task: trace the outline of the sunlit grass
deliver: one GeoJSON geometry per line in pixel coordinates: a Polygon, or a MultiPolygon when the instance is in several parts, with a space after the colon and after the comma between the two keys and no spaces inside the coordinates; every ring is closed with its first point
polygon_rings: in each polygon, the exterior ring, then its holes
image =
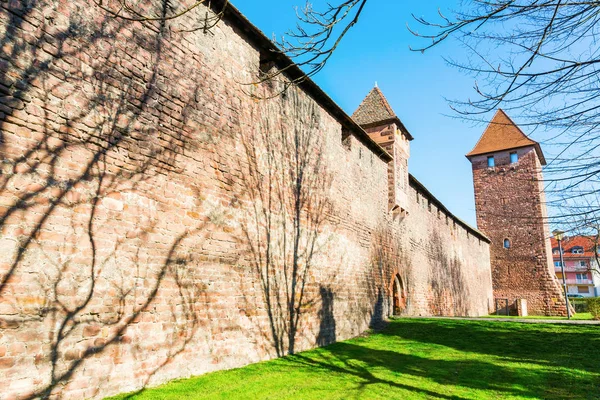
{"type": "MultiPolygon", "coordinates": [[[[532,316],[532,315],[524,317],[515,316],[497,315],[489,315],[481,318],[498,318],[521,319],[529,319],[552,320],[568,320],[568,317],[544,316],[532,316]]],[[[572,314],[571,319],[574,320],[593,320],[592,313],[577,313],[573,315],[572,314]]]]}
{"type": "Polygon", "coordinates": [[[161,387],[136,394],[116,398],[156,399],[427,399],[432,398],[457,399],[537,398],[542,399],[600,399],[600,326],[586,326],[516,323],[508,322],[417,319],[400,319],[394,321],[382,332],[284,358],[170,383],[161,387]]]}

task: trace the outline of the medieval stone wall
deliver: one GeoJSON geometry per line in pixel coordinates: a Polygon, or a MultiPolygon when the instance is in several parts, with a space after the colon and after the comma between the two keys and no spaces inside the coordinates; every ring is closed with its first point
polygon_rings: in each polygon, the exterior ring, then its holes
{"type": "Polygon", "coordinates": [[[403,240],[402,248],[407,250],[409,261],[408,285],[413,293],[409,298],[407,311],[408,315],[427,315],[476,316],[485,315],[492,307],[493,298],[491,286],[491,275],[489,265],[489,243],[473,233],[466,230],[444,210],[437,206],[426,193],[412,185],[409,194],[410,203],[409,214],[400,226],[403,240]]]}
{"type": "Polygon", "coordinates": [[[3,163],[0,178],[0,395],[2,399],[44,397],[97,398],[202,373],[239,366],[356,336],[389,314],[391,281],[396,273],[402,277],[407,315],[480,315],[488,312],[490,292],[488,244],[412,191],[411,215],[394,221],[388,214],[388,164],[353,135],[342,142],[342,125],[303,90],[292,88],[268,101],[250,97],[276,94],[282,84],[251,85],[258,77],[260,49],[226,18],[206,31],[190,29],[207,10],[201,8],[171,26],[137,23],[113,18],[85,1],[37,1],[0,3],[0,155],[3,163]],[[284,277],[295,269],[298,279],[293,288],[284,277]]]}

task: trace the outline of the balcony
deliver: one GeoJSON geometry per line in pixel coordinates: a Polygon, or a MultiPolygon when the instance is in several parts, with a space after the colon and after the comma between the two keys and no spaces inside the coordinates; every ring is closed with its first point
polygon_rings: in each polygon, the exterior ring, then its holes
{"type": "MultiPolygon", "coordinates": [[[[593,280],[589,279],[567,279],[566,281],[568,285],[594,285],[593,280]]],[[[559,278],[559,279],[562,283],[562,279],[559,278]]]]}
{"type": "MultiPolygon", "coordinates": [[[[589,267],[587,266],[565,266],[564,270],[567,272],[585,271],[589,271],[589,267]]],[[[561,272],[562,268],[558,266],[555,266],[555,272],[561,272]]]]}

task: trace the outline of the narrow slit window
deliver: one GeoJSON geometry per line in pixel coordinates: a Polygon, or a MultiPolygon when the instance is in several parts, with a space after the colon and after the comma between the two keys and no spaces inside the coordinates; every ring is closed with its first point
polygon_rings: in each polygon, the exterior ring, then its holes
{"type": "Polygon", "coordinates": [[[518,154],[516,152],[512,152],[511,154],[510,152],[510,163],[513,164],[518,162],[518,154]]]}
{"type": "Polygon", "coordinates": [[[504,248],[506,249],[510,249],[511,245],[511,243],[509,239],[504,239],[504,248]]]}
{"type": "Polygon", "coordinates": [[[495,160],[493,156],[491,156],[487,158],[487,164],[489,168],[490,166],[490,168],[495,166],[495,160]]]}

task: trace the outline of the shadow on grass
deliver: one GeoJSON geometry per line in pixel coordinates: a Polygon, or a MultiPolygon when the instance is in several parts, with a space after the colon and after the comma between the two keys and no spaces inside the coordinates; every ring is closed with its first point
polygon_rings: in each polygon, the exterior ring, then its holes
{"type": "Polygon", "coordinates": [[[390,322],[388,327],[379,333],[235,370],[211,374],[145,392],[139,397],[148,399],[205,398],[294,398],[299,395],[306,399],[344,398],[377,399],[381,398],[484,399],[519,398],[540,399],[600,399],[600,347],[598,343],[600,333],[595,326],[577,326],[442,320],[403,319],[390,322]]]}
{"type": "Polygon", "coordinates": [[[434,391],[393,381],[376,376],[373,372],[373,367],[384,366],[388,368],[392,366],[389,362],[395,363],[407,360],[401,360],[396,352],[375,350],[347,343],[340,343],[332,346],[328,350],[333,350],[329,356],[322,357],[311,355],[298,355],[291,357],[289,361],[307,366],[311,368],[319,368],[329,372],[345,375],[350,375],[362,379],[357,390],[360,392],[366,389],[368,385],[378,384],[382,384],[437,398],[448,399],[463,399],[463,397],[442,394],[434,391]],[[369,354],[367,357],[365,353],[369,354]]]}
{"type": "Polygon", "coordinates": [[[431,343],[441,345],[465,352],[470,352],[501,357],[508,361],[535,363],[548,366],[575,368],[600,375],[600,330],[597,326],[548,324],[525,324],[488,321],[477,322],[469,321],[448,321],[408,319],[397,320],[387,329],[382,334],[425,343],[431,343]]]}
{"type": "MultiPolygon", "coordinates": [[[[434,398],[459,399],[460,387],[470,394],[474,391],[490,391],[502,397],[565,398],[591,399],[600,398],[600,365],[597,361],[600,357],[598,342],[600,335],[594,327],[564,327],[549,325],[502,325],[495,323],[452,322],[409,320],[400,320],[392,323],[387,329],[365,341],[355,341],[339,343],[329,346],[322,352],[308,352],[289,358],[289,362],[319,369],[332,373],[352,376],[360,379],[359,392],[373,384],[384,384],[434,398]],[[440,385],[448,385],[459,389],[455,394],[440,393],[440,385]],[[398,351],[393,344],[397,339],[398,351]],[[439,349],[428,345],[440,345],[439,349]]],[[[490,396],[494,394],[478,392],[477,396],[490,396]]]]}

